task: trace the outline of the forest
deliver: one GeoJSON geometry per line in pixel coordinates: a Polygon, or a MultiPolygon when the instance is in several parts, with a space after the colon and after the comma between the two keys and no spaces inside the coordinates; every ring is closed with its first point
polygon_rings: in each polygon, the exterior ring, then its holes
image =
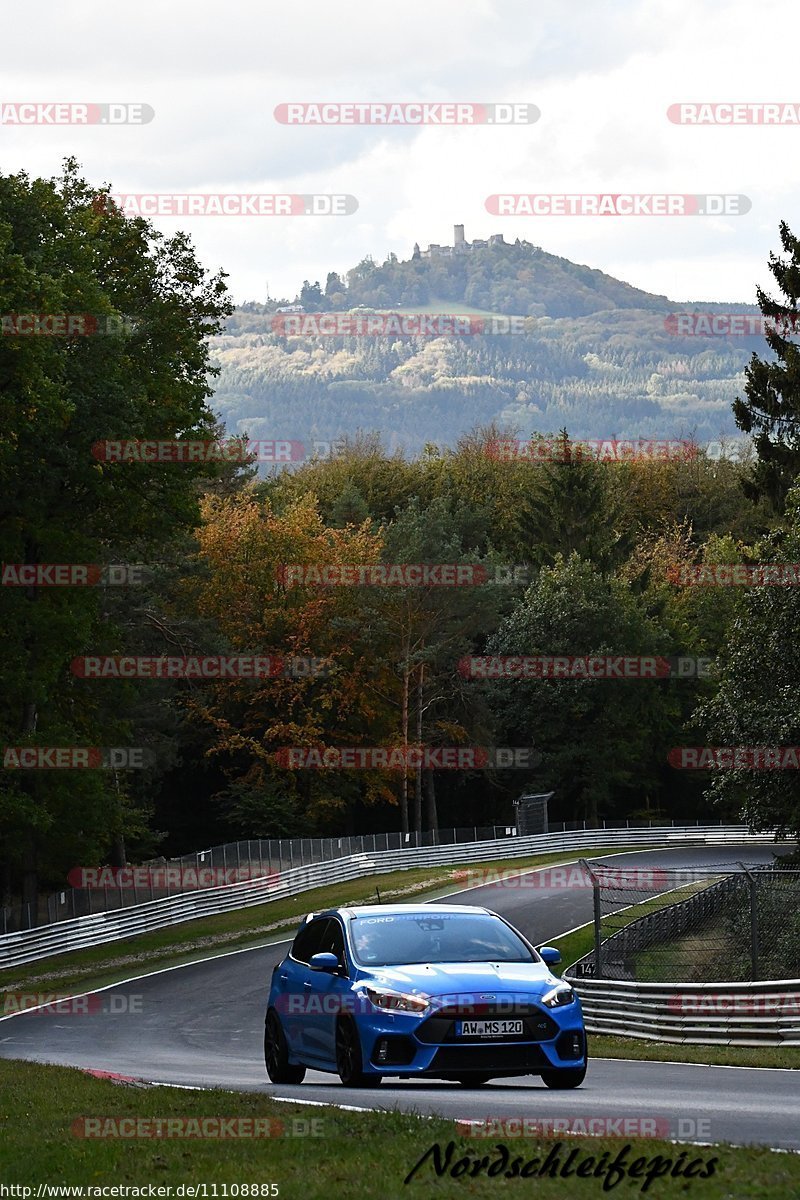
{"type": "MultiPolygon", "coordinates": [[[[707,757],[681,758],[682,748],[790,745],[797,743],[797,589],[790,586],[723,586],[733,564],[758,566],[800,563],[800,505],[794,344],[772,331],[766,356],[744,363],[744,388],[729,417],[746,447],[737,457],[711,456],[698,441],[687,455],[600,462],[576,450],[586,433],[587,392],[576,392],[556,431],[475,420],[468,387],[444,388],[460,416],[451,445],[427,436],[412,399],[406,419],[426,441],[413,453],[391,443],[391,422],[363,396],[371,430],[346,434],[337,454],[264,471],[244,450],[240,457],[107,461],[95,449],[105,439],[215,445],[240,432],[220,418],[221,343],[264,315],[233,309],[222,277],[207,274],[183,233],[170,238],[98,201],[98,193],[69,161],[58,180],[0,175],[0,287],[3,312],[95,313],[102,334],[69,337],[5,335],[0,339],[1,614],[5,645],[0,696],[4,768],[0,792],[3,897],[24,897],[63,882],[75,864],[125,864],[235,838],[419,829],[510,822],[514,800],[525,791],[553,791],[553,820],[703,820],[723,817],[798,831],[800,812],[793,772],[709,769],[707,757]],[[469,672],[464,662],[520,658],[643,658],[685,666],[632,677],[469,672]],[[405,769],[376,766],[295,768],[291,751],[415,750],[405,769]],[[92,748],[94,769],[23,770],[21,751],[58,747],[92,748]],[[152,664],[215,658],[270,663],[268,671],[217,675],[154,669],[152,664]],[[560,450],[549,457],[497,455],[497,440],[513,436],[536,446],[546,434],[560,450]],[[138,672],[98,669],[96,663],[149,663],[138,672]],[[452,748],[471,750],[452,770],[452,748]],[[498,750],[526,751],[511,764],[498,750]],[[107,751],[141,750],[137,761],[107,751]]],[[[577,345],[606,364],[627,354],[626,311],[616,310],[621,342],[614,347],[569,323],[572,350],[540,316],[542,359],[534,371],[511,346],[421,348],[419,356],[478,355],[488,373],[502,353],[521,393],[569,392],[558,364],[579,370],[577,345]]],[[[772,264],[779,286],[800,254],[791,232],[781,227],[785,258],[772,264]]],[[[314,389],[295,376],[292,421],[314,410],[314,389]]],[[[609,413],[625,410],[625,391],[617,380],[601,385],[609,413]]],[[[794,312],[794,299],[760,296],[761,311],[773,317],[794,312]]],[[[393,348],[371,343],[358,351],[377,373],[393,348]]],[[[704,350],[709,379],[723,367],[719,348],[704,350]]],[[[324,378],[325,352],[308,350],[308,363],[324,378]]],[[[648,435],[644,408],[634,431],[648,435]]],[[[666,351],[650,346],[652,366],[666,351]]]]}

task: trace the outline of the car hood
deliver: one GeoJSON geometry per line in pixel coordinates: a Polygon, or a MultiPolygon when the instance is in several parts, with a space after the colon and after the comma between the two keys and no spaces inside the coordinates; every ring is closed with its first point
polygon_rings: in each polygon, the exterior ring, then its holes
{"type": "Polygon", "coordinates": [[[494,996],[517,992],[523,992],[540,995],[561,982],[544,963],[502,963],[478,962],[474,963],[418,964],[384,967],[358,969],[358,979],[401,991],[420,992],[430,995],[449,995],[460,992],[483,993],[494,996]]]}

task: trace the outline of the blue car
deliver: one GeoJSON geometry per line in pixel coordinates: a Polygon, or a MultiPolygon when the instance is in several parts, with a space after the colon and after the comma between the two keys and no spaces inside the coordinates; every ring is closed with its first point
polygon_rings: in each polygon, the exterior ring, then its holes
{"type": "Polygon", "coordinates": [[[483,907],[397,904],[332,909],[305,917],[288,954],[273,970],[265,1023],[265,1062],[270,1081],[279,1084],[301,1084],[308,1069],[337,1073],[345,1087],[378,1085],[383,1076],[443,1079],[477,1087],[496,1077],[537,1075],[551,1088],[575,1088],[583,1082],[587,1063],[586,1037],[580,1003],[573,989],[549,970],[561,960],[558,950],[545,946],[538,950],[500,916],[483,907]]]}

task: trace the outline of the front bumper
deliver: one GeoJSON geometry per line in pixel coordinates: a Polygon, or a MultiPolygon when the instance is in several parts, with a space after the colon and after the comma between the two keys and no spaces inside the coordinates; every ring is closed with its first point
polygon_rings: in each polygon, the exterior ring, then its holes
{"type": "Polygon", "coordinates": [[[474,1012],[461,1014],[455,1009],[442,1009],[422,1019],[413,1014],[379,1012],[362,1016],[358,1022],[364,1068],[370,1073],[403,1077],[426,1076],[444,1078],[473,1074],[490,1074],[500,1076],[528,1075],[561,1068],[579,1068],[585,1064],[586,1042],[580,1006],[577,1002],[551,1012],[537,1005],[530,1005],[516,1012],[502,1011],[503,1019],[511,1015],[523,1018],[523,1035],[501,1038],[459,1037],[454,1023],[462,1016],[474,1018],[474,1012]]]}

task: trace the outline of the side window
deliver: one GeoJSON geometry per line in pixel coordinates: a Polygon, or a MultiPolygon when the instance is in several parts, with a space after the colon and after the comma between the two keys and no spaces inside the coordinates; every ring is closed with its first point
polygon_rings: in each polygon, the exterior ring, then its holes
{"type": "Polygon", "coordinates": [[[340,964],[345,964],[345,950],[343,930],[338,920],[332,918],[328,920],[327,927],[323,935],[322,940],[317,952],[329,952],[335,954],[340,964]]]}
{"type": "Polygon", "coordinates": [[[307,925],[303,926],[296,936],[290,952],[293,958],[303,963],[308,963],[313,955],[321,950],[321,943],[329,922],[328,918],[321,918],[312,921],[307,925]]]}

